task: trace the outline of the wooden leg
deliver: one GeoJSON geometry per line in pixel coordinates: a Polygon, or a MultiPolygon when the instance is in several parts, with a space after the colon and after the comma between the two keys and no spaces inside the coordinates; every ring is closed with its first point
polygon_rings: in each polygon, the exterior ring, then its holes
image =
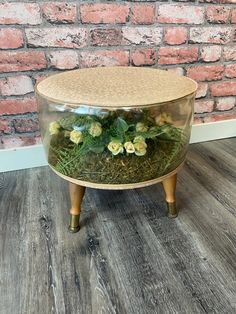
{"type": "Polygon", "coordinates": [[[79,223],[81,207],[81,205],[85,191],[85,187],[83,186],[77,185],[73,183],[70,182],[69,184],[69,188],[71,203],[70,216],[70,220],[69,231],[73,233],[74,233],[78,232],[80,228],[79,223]]]}
{"type": "Polygon", "coordinates": [[[168,217],[173,218],[174,218],[178,216],[178,211],[176,207],[176,200],[175,195],[177,178],[177,174],[174,175],[166,179],[162,182],[166,197],[166,201],[168,210],[168,217]]]}

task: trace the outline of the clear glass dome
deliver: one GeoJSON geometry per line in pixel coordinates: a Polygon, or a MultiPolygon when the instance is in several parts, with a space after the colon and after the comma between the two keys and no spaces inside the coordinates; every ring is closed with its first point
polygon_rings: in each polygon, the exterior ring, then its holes
{"type": "MultiPolygon", "coordinates": [[[[89,182],[104,185],[119,185],[134,184],[156,180],[170,173],[180,166],[184,161],[190,137],[196,83],[186,78],[183,79],[190,81],[190,87],[184,96],[177,99],[142,105],[140,97],[135,100],[136,95],[131,97],[125,102],[121,95],[118,97],[114,86],[110,88],[110,99],[108,94],[103,101],[101,88],[99,90],[101,94],[95,104],[89,103],[88,92],[84,93],[84,99],[79,99],[79,103],[71,97],[70,91],[65,87],[65,94],[61,95],[56,93],[55,88],[61,88],[58,82],[66,77],[65,73],[53,76],[59,78],[55,86],[51,85],[50,77],[38,84],[37,89],[37,97],[39,109],[39,117],[42,137],[49,164],[58,174],[84,183],[89,186],[89,182]],[[115,97],[121,98],[115,103],[115,97]],[[43,86],[43,82],[48,83],[43,86]],[[59,95],[58,100],[55,95],[59,95]]],[[[83,94],[80,84],[76,89],[71,82],[76,94],[83,94]]],[[[96,87],[91,84],[91,94],[96,93],[96,87]]],[[[170,85],[172,76],[167,76],[170,85]]],[[[139,91],[141,95],[145,94],[145,90],[139,91]]],[[[101,69],[93,69],[93,71],[105,71],[101,69]]],[[[165,71],[156,70],[160,73],[165,71]]],[[[80,74],[81,69],[76,72],[80,74]]],[[[177,76],[173,78],[178,81],[177,76]]]]}

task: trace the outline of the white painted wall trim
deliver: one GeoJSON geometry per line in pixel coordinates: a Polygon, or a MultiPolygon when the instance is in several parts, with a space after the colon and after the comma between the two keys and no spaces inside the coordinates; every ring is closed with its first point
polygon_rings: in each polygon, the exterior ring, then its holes
{"type": "Polygon", "coordinates": [[[236,135],[236,119],[230,119],[232,120],[227,120],[215,122],[199,124],[193,125],[192,130],[191,136],[190,143],[195,143],[208,141],[226,138],[235,137],[236,135]]]}
{"type": "Polygon", "coordinates": [[[0,172],[4,172],[24,169],[36,167],[43,166],[47,165],[47,161],[45,155],[42,144],[38,145],[37,145],[8,149],[0,150],[0,172]]]}
{"type": "MultiPolygon", "coordinates": [[[[5,172],[10,171],[30,168],[43,166],[47,165],[46,159],[42,145],[35,145],[33,146],[21,147],[12,149],[8,149],[0,150],[0,172],[5,172]]],[[[233,120],[228,120],[211,123],[193,125],[192,129],[192,133],[190,142],[195,143],[214,140],[232,137],[236,136],[236,119],[231,119],[233,120]]]]}

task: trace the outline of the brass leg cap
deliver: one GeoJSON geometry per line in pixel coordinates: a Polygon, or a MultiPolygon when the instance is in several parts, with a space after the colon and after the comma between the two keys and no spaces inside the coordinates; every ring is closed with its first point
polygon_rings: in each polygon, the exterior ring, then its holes
{"type": "Polygon", "coordinates": [[[168,217],[171,218],[176,218],[178,215],[178,211],[176,207],[176,203],[175,202],[169,203],[171,202],[167,202],[168,213],[168,217]]]}
{"type": "Polygon", "coordinates": [[[70,221],[69,230],[71,233],[75,233],[79,231],[80,229],[79,223],[80,215],[72,215],[71,213],[70,217],[70,221]]]}

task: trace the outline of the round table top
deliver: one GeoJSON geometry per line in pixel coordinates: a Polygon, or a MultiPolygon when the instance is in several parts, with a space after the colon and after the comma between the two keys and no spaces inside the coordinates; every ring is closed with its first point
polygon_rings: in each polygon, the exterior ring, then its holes
{"type": "Polygon", "coordinates": [[[86,105],[106,108],[139,107],[143,107],[171,101],[182,98],[195,92],[197,88],[197,83],[189,78],[181,76],[162,70],[150,68],[126,67],[100,67],[96,68],[89,68],[63,72],[49,77],[37,84],[36,91],[39,95],[49,100],[63,105],[68,104],[75,107],[82,105],[86,105]]]}

